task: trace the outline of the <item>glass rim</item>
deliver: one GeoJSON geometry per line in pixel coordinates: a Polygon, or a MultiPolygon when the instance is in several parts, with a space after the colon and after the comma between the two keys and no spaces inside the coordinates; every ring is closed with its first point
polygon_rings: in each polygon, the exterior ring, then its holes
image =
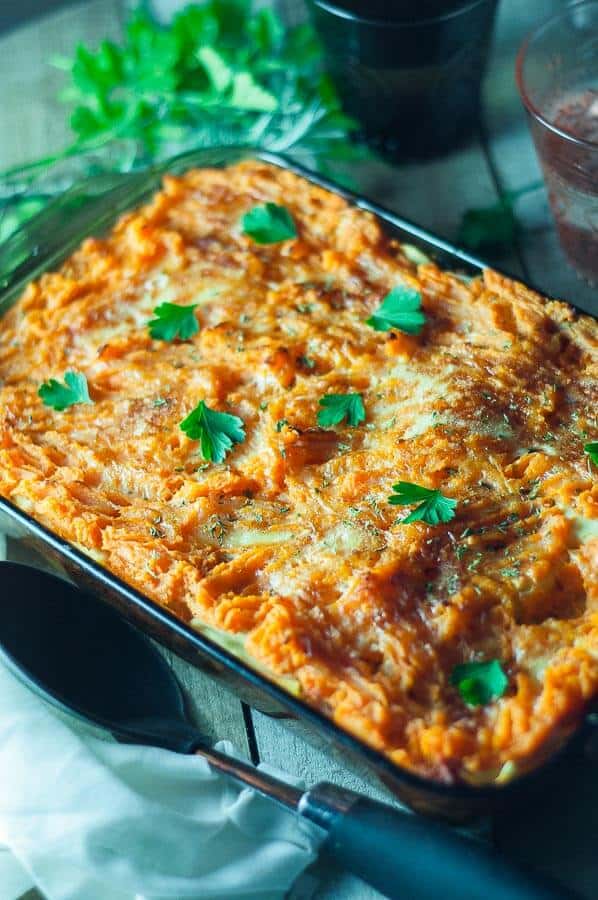
{"type": "Polygon", "coordinates": [[[577,136],[561,128],[550,121],[537,107],[532,101],[527,92],[523,68],[531,43],[550,27],[568,18],[576,8],[587,7],[595,7],[598,12],[598,0],[574,0],[561,11],[544,20],[527,33],[517,54],[515,68],[517,84],[522,101],[528,112],[540,123],[551,132],[568,141],[579,146],[598,151],[598,143],[577,136]]]}
{"type": "Polygon", "coordinates": [[[323,10],[340,18],[361,24],[394,29],[409,29],[431,24],[442,23],[468,12],[484,4],[496,3],[496,0],[464,0],[464,4],[453,10],[413,21],[405,21],[398,19],[373,18],[361,15],[350,10],[337,6],[335,2],[328,2],[328,0],[311,0],[312,4],[323,10]]]}

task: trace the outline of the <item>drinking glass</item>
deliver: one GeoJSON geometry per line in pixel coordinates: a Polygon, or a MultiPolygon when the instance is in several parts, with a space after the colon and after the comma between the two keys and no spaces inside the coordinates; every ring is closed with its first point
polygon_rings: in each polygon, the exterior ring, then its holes
{"type": "Polygon", "coordinates": [[[573,4],[543,23],[527,37],[519,53],[516,67],[518,84],[538,156],[542,167],[561,245],[567,257],[578,273],[592,283],[598,282],[598,0],[586,0],[573,4]]]}
{"type": "Polygon", "coordinates": [[[443,154],[470,137],[478,122],[481,80],[485,71],[497,0],[397,0],[393,2],[353,0],[309,0],[308,6],[325,48],[327,65],[338,90],[345,110],[359,122],[369,143],[391,159],[416,159],[443,154]]]}

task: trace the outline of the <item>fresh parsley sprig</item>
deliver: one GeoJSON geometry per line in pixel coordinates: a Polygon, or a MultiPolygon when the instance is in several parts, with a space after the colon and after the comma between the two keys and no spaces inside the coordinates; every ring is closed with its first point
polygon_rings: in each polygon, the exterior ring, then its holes
{"type": "Polygon", "coordinates": [[[584,453],[588,455],[591,461],[594,465],[598,467],[598,441],[585,443],[584,448],[584,453]]]}
{"type": "Polygon", "coordinates": [[[260,147],[277,152],[289,152],[308,167],[330,172],[334,163],[335,176],[343,178],[338,166],[369,155],[365,145],[350,140],[357,124],[343,113],[336,90],[324,69],[324,56],[314,28],[309,23],[287,28],[270,8],[255,10],[254,0],[207,0],[183,8],[169,25],[161,25],[143,7],[130,15],[121,44],[103,40],[95,50],[79,44],[72,58],[59,57],[52,61],[68,78],[61,99],[69,106],[73,141],[61,152],[0,172],[0,217],[6,208],[3,237],[36,211],[36,204],[20,203],[26,191],[43,176],[43,196],[64,189],[64,178],[81,178],[100,167],[126,171],[184,151],[203,147],[238,146],[260,147]],[[100,153],[109,144],[110,154],[100,153]],[[66,175],[61,169],[70,160],[66,175]]]}
{"type": "Polygon", "coordinates": [[[71,406],[78,404],[91,404],[87,381],[84,374],[69,370],[64,374],[64,385],[55,379],[50,379],[42,384],[38,390],[38,394],[44,404],[58,411],[63,411],[71,406]]]}
{"type": "Polygon", "coordinates": [[[285,207],[268,201],[265,205],[257,206],[246,212],[242,218],[242,230],[244,234],[250,237],[258,244],[262,245],[283,242],[297,237],[297,231],[295,223],[290,213],[285,207]]]}
{"type": "Polygon", "coordinates": [[[418,521],[422,521],[430,525],[437,525],[454,519],[457,502],[453,499],[446,497],[437,489],[429,489],[422,486],[404,481],[400,481],[392,487],[395,493],[389,496],[388,501],[391,505],[405,505],[420,504],[400,522],[406,524],[418,521]]]}
{"type": "Polygon", "coordinates": [[[317,424],[325,428],[341,423],[345,418],[349,426],[355,427],[365,420],[366,416],[362,395],[358,393],[350,393],[346,394],[327,394],[318,401],[321,408],[317,414],[317,424]]]}
{"type": "Polygon", "coordinates": [[[161,340],[172,341],[177,337],[182,340],[188,340],[199,331],[199,324],[194,312],[198,304],[184,306],[165,302],[156,307],[153,311],[156,318],[149,321],[148,326],[151,338],[161,340]]]}
{"type": "Polygon", "coordinates": [[[461,697],[468,706],[477,706],[486,704],[492,700],[503,696],[507,689],[509,680],[499,660],[494,659],[486,661],[465,663],[455,666],[450,677],[450,684],[456,687],[461,697]]]}
{"type": "Polygon", "coordinates": [[[365,322],[377,331],[389,331],[395,329],[408,334],[416,335],[420,334],[427,319],[421,307],[421,295],[419,291],[401,286],[396,286],[383,299],[382,303],[365,322]]]}
{"type": "Polygon", "coordinates": [[[244,421],[237,416],[210,409],[202,400],[180,424],[181,430],[192,440],[200,442],[202,456],[206,460],[218,463],[222,462],[235,443],[241,443],[245,438],[244,421]]]}

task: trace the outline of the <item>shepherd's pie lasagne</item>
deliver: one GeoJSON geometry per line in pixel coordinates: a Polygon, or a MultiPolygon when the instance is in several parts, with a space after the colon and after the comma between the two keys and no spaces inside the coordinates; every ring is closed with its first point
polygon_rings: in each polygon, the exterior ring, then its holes
{"type": "Polygon", "coordinates": [[[441,270],[417,251],[386,236],[373,216],[295,175],[258,161],[165,178],[163,189],[146,207],[123,217],[106,239],[89,239],[59,270],[33,283],[0,323],[0,494],[174,613],[245,658],[403,767],[440,781],[498,782],[537,763],[577,723],[598,690],[598,324],[490,270],[473,279],[441,270]]]}

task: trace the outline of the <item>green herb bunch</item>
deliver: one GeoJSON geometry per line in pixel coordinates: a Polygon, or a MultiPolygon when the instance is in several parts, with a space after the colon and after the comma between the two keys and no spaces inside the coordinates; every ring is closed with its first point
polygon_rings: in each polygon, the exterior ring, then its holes
{"type": "Polygon", "coordinates": [[[160,25],[143,7],[132,13],[121,45],[105,40],[94,50],[79,44],[72,59],[56,58],[52,63],[65,71],[69,81],[61,97],[71,108],[70,123],[75,139],[61,152],[0,174],[0,201],[7,209],[7,220],[0,239],[42,205],[48,191],[35,184],[40,174],[46,177],[73,157],[83,161],[76,173],[78,178],[97,165],[97,153],[108,146],[126,147],[103,166],[128,170],[190,149],[227,145],[258,147],[291,154],[309,167],[325,171],[334,163],[362,158],[365,151],[349,139],[355,123],[342,112],[336,91],[324,71],[322,52],[313,28],[307,24],[286,28],[270,7],[254,11],[253,0],[210,0],[183,8],[168,26],[160,25]],[[31,204],[32,189],[42,202],[31,204]]]}

